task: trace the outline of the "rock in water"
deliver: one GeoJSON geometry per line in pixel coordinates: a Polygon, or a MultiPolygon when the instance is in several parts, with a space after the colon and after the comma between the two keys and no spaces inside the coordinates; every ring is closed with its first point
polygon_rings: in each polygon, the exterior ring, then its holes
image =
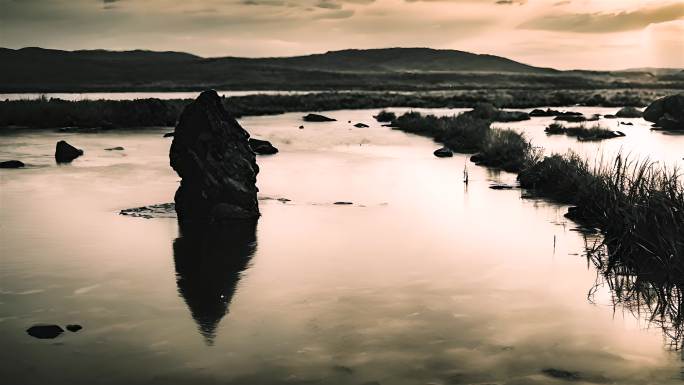
{"type": "Polygon", "coordinates": [[[623,118],[638,118],[642,117],[642,112],[638,109],[634,107],[627,106],[622,108],[618,111],[615,114],[616,117],[623,118]]]}
{"type": "Polygon", "coordinates": [[[643,113],[643,118],[646,120],[656,124],[663,129],[672,130],[684,130],[684,94],[675,94],[657,100],[650,104],[643,113]]]}
{"type": "Polygon", "coordinates": [[[446,147],[442,147],[442,148],[436,150],[432,153],[437,157],[451,157],[453,156],[453,152],[450,149],[446,147]]]}
{"type": "Polygon", "coordinates": [[[336,121],[336,119],[331,118],[319,114],[315,114],[311,113],[303,117],[303,120],[309,122],[325,122],[336,121]]]}
{"type": "Polygon", "coordinates": [[[41,339],[52,339],[57,337],[63,333],[64,329],[57,325],[34,325],[27,329],[26,331],[30,336],[41,339]]]}
{"type": "Polygon", "coordinates": [[[269,141],[250,138],[248,142],[250,147],[255,154],[262,155],[270,155],[278,153],[278,149],[272,145],[269,141]]]}
{"type": "Polygon", "coordinates": [[[0,168],[21,168],[25,166],[26,165],[22,162],[17,160],[11,160],[7,161],[4,161],[0,162],[0,168]]]}
{"type": "Polygon", "coordinates": [[[58,163],[65,163],[70,162],[80,156],[84,154],[83,150],[74,147],[63,140],[56,143],[55,158],[58,163]]]}
{"type": "Polygon", "coordinates": [[[198,98],[186,107],[180,117],[170,149],[170,164],[182,179],[175,196],[175,206],[179,220],[183,223],[209,224],[227,222],[234,219],[255,219],[260,215],[258,208],[256,179],[259,169],[256,163],[255,156],[248,144],[249,135],[225,109],[216,91],[210,90],[201,93],[198,98]]]}

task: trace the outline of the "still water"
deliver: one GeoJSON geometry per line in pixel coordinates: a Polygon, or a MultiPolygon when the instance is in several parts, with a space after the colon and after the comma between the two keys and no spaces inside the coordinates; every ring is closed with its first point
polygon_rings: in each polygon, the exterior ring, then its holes
{"type": "MultiPolygon", "coordinates": [[[[490,190],[492,183],[514,183],[515,176],[468,164],[470,184],[461,182],[466,155],[440,160],[431,154],[438,146],[430,140],[382,127],[371,119],[377,110],[327,112],[339,122],[301,124],[301,113],[245,118],[240,122],[255,137],[270,140],[281,150],[277,155],[258,157],[261,218],[256,226],[209,248],[220,257],[207,261],[196,256],[207,252],[207,244],[179,234],[175,218],[142,219],[117,215],[120,209],[171,201],[179,180],[168,165],[169,128],[82,134],[41,131],[6,131],[0,135],[0,159],[20,159],[30,166],[20,170],[0,170],[0,377],[7,384],[170,384],[546,384],[561,383],[682,384],[682,356],[668,350],[661,329],[619,307],[614,309],[606,287],[588,298],[597,274],[582,255],[585,240],[563,216],[566,207],[521,197],[521,190],[490,190]],[[33,339],[24,330],[35,323],[81,324],[85,329],[50,340],[33,339]],[[54,144],[62,138],[84,150],[86,155],[63,167],[53,164],[54,144]],[[366,122],[371,128],[352,128],[355,122],[366,122]],[[225,260],[246,260],[239,267],[225,260]],[[333,205],[337,201],[350,201],[353,205],[333,205]],[[123,145],[124,151],[105,151],[123,145]]],[[[623,151],[682,166],[684,137],[651,131],[642,119],[621,128],[628,136],[599,143],[578,143],[575,139],[542,134],[549,117],[502,125],[524,130],[538,145],[561,152],[571,147],[583,154],[623,151]]],[[[588,112],[614,113],[613,109],[579,109],[588,112]]],[[[460,110],[430,110],[442,114],[460,110]]]]}

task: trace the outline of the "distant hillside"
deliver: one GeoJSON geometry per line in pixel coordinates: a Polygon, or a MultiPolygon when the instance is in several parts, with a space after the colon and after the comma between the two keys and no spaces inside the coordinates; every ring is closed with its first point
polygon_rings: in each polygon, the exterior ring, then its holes
{"type": "MultiPolygon", "coordinates": [[[[598,86],[596,73],[591,79],[581,74],[531,66],[498,56],[476,54],[453,50],[439,50],[424,48],[395,48],[360,50],[345,50],[305,56],[273,58],[204,58],[181,52],[125,51],[121,52],[100,50],[80,51],[66,51],[38,48],[8,49],[0,48],[0,92],[98,91],[155,90],[196,90],[209,87],[225,89],[378,89],[388,90],[500,88],[552,88],[556,87],[589,88],[598,86]]],[[[620,86],[620,81],[601,74],[606,79],[598,80],[611,87],[620,86]]],[[[653,82],[648,76],[625,76],[630,83],[645,80],[653,82]]]]}

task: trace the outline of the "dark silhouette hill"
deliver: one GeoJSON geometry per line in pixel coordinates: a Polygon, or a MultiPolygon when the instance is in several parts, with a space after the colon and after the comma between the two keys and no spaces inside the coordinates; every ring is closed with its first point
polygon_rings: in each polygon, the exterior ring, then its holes
{"type": "MultiPolygon", "coordinates": [[[[595,87],[596,77],[602,77],[603,87],[616,83],[609,73],[561,71],[532,66],[498,56],[477,54],[454,50],[440,50],[425,48],[394,48],[359,50],[351,49],[304,56],[259,58],[220,57],[206,58],[180,52],[82,50],[66,51],[31,47],[19,49],[0,48],[0,92],[99,91],[132,91],[197,90],[211,87],[223,89],[304,89],[368,89],[389,90],[500,88],[582,88],[595,87]]],[[[629,75],[628,82],[646,81],[651,83],[658,80],[651,76],[629,75]]]]}

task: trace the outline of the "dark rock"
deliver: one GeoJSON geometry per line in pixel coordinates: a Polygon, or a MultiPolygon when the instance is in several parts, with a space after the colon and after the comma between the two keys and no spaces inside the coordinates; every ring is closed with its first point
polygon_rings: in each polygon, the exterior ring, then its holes
{"type": "Polygon", "coordinates": [[[432,153],[437,157],[451,157],[453,156],[453,152],[449,149],[445,147],[443,147],[441,148],[436,150],[432,153]]]}
{"type": "Polygon", "coordinates": [[[352,205],[353,203],[354,202],[342,201],[338,201],[333,203],[335,204],[333,205],[352,205]]]}
{"type": "Polygon", "coordinates": [[[616,117],[623,118],[641,118],[643,113],[639,110],[637,108],[628,106],[629,107],[624,107],[619,110],[615,115],[616,117]]]}
{"type": "Polygon", "coordinates": [[[22,162],[17,160],[11,160],[7,161],[4,161],[0,162],[0,168],[12,168],[16,169],[17,168],[21,168],[25,166],[26,165],[22,162]]]}
{"type": "Polygon", "coordinates": [[[186,223],[209,224],[228,222],[237,219],[256,219],[259,215],[257,196],[256,177],[259,171],[254,154],[248,144],[249,135],[225,109],[216,91],[203,91],[196,100],[186,106],[180,117],[170,149],[170,164],[182,179],[175,196],[175,208],[180,222],[186,223]]]}
{"type": "Polygon", "coordinates": [[[303,120],[309,122],[325,122],[336,121],[336,119],[333,119],[322,115],[309,113],[311,114],[309,114],[303,117],[303,120]]]}
{"type": "Polygon", "coordinates": [[[304,129],[304,127],[305,126],[301,125],[300,124],[299,129],[304,129]]]}
{"type": "Polygon", "coordinates": [[[633,126],[633,123],[631,122],[620,122],[620,125],[633,126]]]}
{"type": "Polygon", "coordinates": [[[120,151],[124,150],[124,147],[119,146],[117,147],[107,148],[104,150],[111,151],[120,151]]]}
{"type": "Polygon", "coordinates": [[[248,141],[250,147],[254,153],[261,155],[270,155],[278,153],[278,149],[272,145],[269,141],[250,138],[248,141]]]}
{"type": "Polygon", "coordinates": [[[608,114],[603,116],[605,119],[615,119],[618,117],[616,116],[611,114],[608,114]]]}
{"type": "Polygon", "coordinates": [[[66,325],[66,329],[71,332],[77,332],[83,329],[84,328],[80,325],[76,324],[68,324],[70,325],[66,325]]]}
{"type": "Polygon", "coordinates": [[[58,163],[65,163],[70,162],[80,156],[84,154],[83,150],[74,147],[63,140],[56,143],[55,158],[58,163]]]}
{"type": "Polygon", "coordinates": [[[57,325],[34,325],[27,329],[26,331],[30,336],[41,339],[52,339],[57,337],[63,333],[64,329],[57,325]]]}
{"type": "Polygon", "coordinates": [[[659,99],[650,104],[643,113],[643,118],[648,121],[657,124],[658,127],[668,130],[684,130],[684,93],[669,96],[659,99]]]}
{"type": "Polygon", "coordinates": [[[162,136],[165,138],[169,137],[173,137],[175,136],[175,132],[170,132],[166,133],[162,136]]]}
{"type": "Polygon", "coordinates": [[[359,128],[367,128],[370,126],[363,123],[357,123],[353,126],[359,128]]]}

